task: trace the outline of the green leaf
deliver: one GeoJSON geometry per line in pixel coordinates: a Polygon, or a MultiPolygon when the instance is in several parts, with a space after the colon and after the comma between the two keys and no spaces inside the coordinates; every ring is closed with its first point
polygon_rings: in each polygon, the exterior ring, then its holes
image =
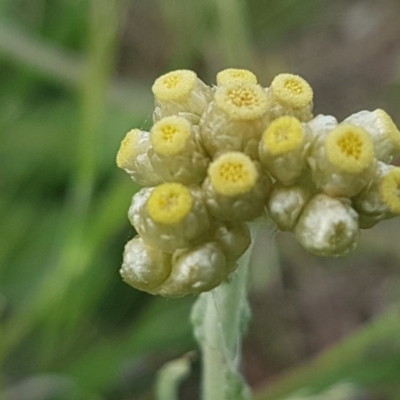
{"type": "Polygon", "coordinates": [[[178,400],[179,398],[178,392],[180,383],[190,374],[190,365],[191,361],[189,356],[185,356],[178,359],[169,362],[164,365],[159,371],[157,375],[156,386],[155,388],[156,392],[156,400],[178,400]]]}

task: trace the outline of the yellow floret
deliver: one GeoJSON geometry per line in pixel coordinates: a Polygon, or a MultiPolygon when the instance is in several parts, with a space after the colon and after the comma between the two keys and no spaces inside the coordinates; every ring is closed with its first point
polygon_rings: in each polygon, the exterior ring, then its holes
{"type": "Polygon", "coordinates": [[[385,111],[381,109],[377,109],[376,112],[383,125],[383,130],[386,132],[394,147],[398,150],[400,149],[400,133],[392,119],[385,111]]]}
{"type": "Polygon", "coordinates": [[[209,166],[208,175],[215,192],[221,195],[232,197],[250,192],[255,185],[258,177],[258,172],[250,157],[240,152],[229,152],[222,155],[218,158],[209,166]]]}
{"type": "Polygon", "coordinates": [[[359,173],[371,165],[374,159],[374,153],[373,144],[371,139],[367,132],[363,129],[354,125],[348,124],[342,124],[328,133],[325,144],[327,156],[330,162],[331,162],[342,171],[350,173],[359,173]]]}
{"type": "Polygon", "coordinates": [[[250,120],[260,118],[266,113],[268,106],[267,94],[259,85],[251,83],[240,82],[236,83],[232,82],[217,88],[214,99],[217,106],[229,115],[230,118],[237,120],[250,120]]]}
{"type": "Polygon", "coordinates": [[[157,122],[151,129],[151,140],[154,150],[159,154],[168,156],[172,156],[178,154],[185,148],[187,141],[190,137],[191,129],[190,123],[184,118],[175,116],[169,116],[171,117],[166,117],[157,122]]]}
{"type": "Polygon", "coordinates": [[[400,167],[394,167],[383,179],[380,185],[380,192],[383,200],[386,204],[391,212],[396,214],[400,214],[400,167]]]}
{"type": "Polygon", "coordinates": [[[221,86],[232,82],[244,82],[256,84],[257,82],[257,77],[251,71],[244,69],[239,69],[229,68],[219,72],[216,77],[217,85],[221,86]]]}
{"type": "Polygon", "coordinates": [[[122,169],[128,169],[136,153],[135,149],[137,141],[137,137],[140,131],[139,129],[133,129],[128,132],[123,140],[122,140],[116,159],[117,166],[122,169]]]}
{"type": "Polygon", "coordinates": [[[155,97],[160,100],[165,101],[177,101],[184,100],[195,86],[197,79],[196,73],[190,70],[177,70],[165,74],[160,77],[156,79],[152,87],[152,91],[155,97]]]}
{"type": "Polygon", "coordinates": [[[274,98],[283,105],[298,109],[306,106],[312,102],[313,96],[313,90],[306,80],[297,75],[289,74],[278,74],[272,82],[270,89],[272,90],[274,98]]]}
{"type": "Polygon", "coordinates": [[[289,152],[297,147],[302,142],[304,135],[302,127],[300,122],[297,118],[289,116],[285,116],[278,118],[271,123],[263,134],[263,144],[268,152],[274,155],[280,155],[289,152]]]}
{"type": "Polygon", "coordinates": [[[189,214],[192,209],[193,203],[193,199],[188,188],[179,183],[165,183],[156,187],[151,194],[146,205],[149,215],[154,222],[168,225],[172,225],[178,223],[189,214]]]}

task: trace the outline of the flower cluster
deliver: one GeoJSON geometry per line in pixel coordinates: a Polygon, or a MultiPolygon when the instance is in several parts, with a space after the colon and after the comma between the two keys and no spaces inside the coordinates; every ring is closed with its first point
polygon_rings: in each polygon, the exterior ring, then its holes
{"type": "Polygon", "coordinates": [[[218,73],[215,86],[207,86],[193,71],[179,70],[167,73],[156,80],[152,88],[155,99],[154,122],[150,132],[133,128],[122,141],[117,157],[117,165],[126,171],[143,189],[134,195],[129,211],[129,218],[138,235],[126,244],[121,274],[124,280],[135,288],[154,294],[176,297],[210,290],[221,283],[237,266],[236,262],[250,244],[250,236],[246,223],[266,213],[281,230],[293,232],[300,244],[314,255],[337,256],[346,254],[356,246],[360,228],[370,228],[380,220],[400,214],[400,167],[389,164],[400,151],[400,134],[389,115],[381,109],[357,112],[339,123],[335,117],[328,115],[313,116],[313,91],[309,84],[297,75],[279,74],[267,89],[259,85],[255,75],[248,70],[228,69],[218,73]]]}

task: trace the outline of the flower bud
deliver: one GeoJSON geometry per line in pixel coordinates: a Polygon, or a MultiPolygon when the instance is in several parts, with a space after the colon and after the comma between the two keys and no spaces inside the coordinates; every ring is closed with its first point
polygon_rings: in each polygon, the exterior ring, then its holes
{"type": "Polygon", "coordinates": [[[390,116],[383,110],[378,109],[372,112],[368,111],[361,111],[350,116],[343,121],[345,123],[349,123],[363,128],[371,137],[374,147],[375,154],[377,159],[384,162],[391,162],[394,156],[400,153],[400,133],[390,116]]]}
{"type": "Polygon", "coordinates": [[[287,187],[277,184],[275,184],[270,193],[267,204],[268,211],[271,218],[280,230],[285,231],[292,231],[305,205],[311,196],[311,192],[303,186],[296,185],[287,187]]]}
{"type": "Polygon", "coordinates": [[[158,176],[149,160],[148,153],[151,145],[149,132],[143,131],[138,129],[134,129],[129,131],[121,143],[117,156],[116,162],[118,167],[125,170],[137,184],[144,186],[153,186],[162,182],[162,179],[158,176]]]}
{"type": "Polygon", "coordinates": [[[301,122],[306,122],[312,119],[313,97],[313,90],[306,80],[297,75],[289,74],[278,74],[273,80],[268,90],[267,91],[270,104],[268,113],[272,120],[281,116],[288,115],[298,118],[301,122]]]}
{"type": "Polygon", "coordinates": [[[150,161],[159,177],[164,181],[171,182],[179,182],[183,184],[190,185],[199,183],[205,178],[209,160],[196,140],[196,136],[194,130],[198,127],[193,127],[185,118],[174,116],[170,116],[162,119],[155,123],[151,130],[151,139],[152,147],[149,153],[150,161]]]}
{"type": "Polygon", "coordinates": [[[362,192],[353,199],[353,206],[359,214],[359,224],[362,229],[370,228],[380,221],[393,215],[382,195],[382,185],[384,179],[393,168],[397,168],[382,162],[378,162],[370,183],[362,192]]]}
{"type": "Polygon", "coordinates": [[[313,181],[317,188],[321,189],[330,196],[334,197],[341,196],[352,197],[360,193],[363,188],[367,186],[372,176],[375,165],[374,151],[372,142],[369,136],[365,130],[350,124],[340,124],[326,135],[323,142],[317,139],[313,147],[308,161],[311,169],[313,181]]]}
{"type": "Polygon", "coordinates": [[[216,78],[218,87],[230,83],[239,82],[257,84],[257,78],[251,71],[244,69],[239,69],[230,68],[223,70],[218,73],[216,78]]]}
{"type": "Polygon", "coordinates": [[[325,142],[327,134],[338,126],[338,122],[336,118],[330,115],[325,115],[319,114],[307,123],[307,124],[310,129],[312,134],[312,138],[311,142],[318,148],[325,142]]]}
{"type": "Polygon", "coordinates": [[[294,231],[297,239],[304,248],[315,255],[326,256],[343,256],[355,248],[359,234],[358,217],[357,213],[353,210],[347,202],[336,199],[323,194],[320,194],[313,197],[306,205],[299,218],[294,231]]]}
{"type": "Polygon", "coordinates": [[[197,187],[188,188],[179,183],[165,183],[149,190],[141,190],[133,196],[132,203],[129,211],[128,216],[132,224],[141,237],[150,245],[164,251],[172,253],[177,249],[186,248],[204,240],[204,236],[210,231],[210,222],[207,210],[203,202],[201,190],[197,187]]]}
{"type": "Polygon", "coordinates": [[[268,178],[260,173],[259,167],[245,154],[238,152],[230,152],[221,155],[208,167],[208,176],[204,182],[203,187],[205,201],[210,212],[215,218],[224,221],[248,221],[254,219],[262,213],[271,184],[268,178]]]}
{"type": "Polygon", "coordinates": [[[268,123],[266,115],[268,105],[266,92],[259,85],[245,82],[232,82],[216,88],[214,99],[202,117],[199,125],[202,142],[209,155],[214,158],[222,153],[230,151],[241,151],[248,155],[254,159],[258,159],[258,145],[262,132],[268,123]]]}
{"type": "Polygon", "coordinates": [[[306,124],[302,125],[297,118],[289,116],[284,116],[278,118],[271,123],[265,131],[259,146],[259,151],[260,161],[267,169],[270,174],[281,183],[285,185],[292,185],[302,174],[306,166],[306,158],[310,145],[311,132],[306,124]]]}
{"type": "Polygon", "coordinates": [[[379,162],[372,180],[368,188],[353,200],[354,206],[360,216],[360,227],[365,228],[370,228],[380,221],[384,219],[392,218],[400,214],[400,167],[389,165],[379,162]]]}
{"type": "Polygon", "coordinates": [[[172,255],[149,246],[138,236],[128,242],[125,247],[123,258],[123,262],[120,273],[124,281],[133,287],[153,294],[157,293],[156,288],[166,281],[171,272],[172,264],[172,255]]]}
{"type": "Polygon", "coordinates": [[[189,294],[197,294],[208,291],[219,285],[227,277],[228,273],[226,257],[223,252],[217,244],[213,242],[209,242],[193,248],[177,251],[173,257],[173,265],[171,273],[168,278],[159,289],[159,294],[169,297],[180,297],[189,294]]]}
{"type": "Polygon", "coordinates": [[[380,184],[380,193],[384,202],[388,208],[389,212],[397,215],[400,214],[400,167],[395,166],[391,168],[388,173],[384,176],[380,184]]]}
{"type": "Polygon", "coordinates": [[[212,97],[212,89],[198,78],[195,72],[188,70],[177,70],[165,74],[158,78],[153,84],[152,89],[155,99],[155,110],[153,114],[154,123],[164,117],[172,115],[181,112],[193,114],[200,116],[207,107],[212,97]]]}

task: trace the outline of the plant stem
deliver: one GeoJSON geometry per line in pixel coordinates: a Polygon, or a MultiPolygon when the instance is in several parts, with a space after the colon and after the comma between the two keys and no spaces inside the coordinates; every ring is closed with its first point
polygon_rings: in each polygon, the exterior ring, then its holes
{"type": "Polygon", "coordinates": [[[192,320],[195,335],[200,344],[202,355],[203,370],[202,385],[202,400],[244,400],[250,398],[250,392],[240,372],[241,350],[241,338],[246,328],[250,315],[247,299],[247,287],[248,267],[251,251],[251,246],[239,260],[239,266],[237,270],[229,280],[210,292],[201,294],[193,307],[192,320]]]}
{"type": "Polygon", "coordinates": [[[205,343],[202,347],[203,353],[203,398],[206,400],[227,398],[226,393],[229,383],[229,373],[239,374],[241,343],[241,318],[243,313],[244,303],[246,301],[247,266],[242,266],[229,283],[224,283],[212,292],[207,294],[207,305],[204,322],[205,336],[205,343]]]}

